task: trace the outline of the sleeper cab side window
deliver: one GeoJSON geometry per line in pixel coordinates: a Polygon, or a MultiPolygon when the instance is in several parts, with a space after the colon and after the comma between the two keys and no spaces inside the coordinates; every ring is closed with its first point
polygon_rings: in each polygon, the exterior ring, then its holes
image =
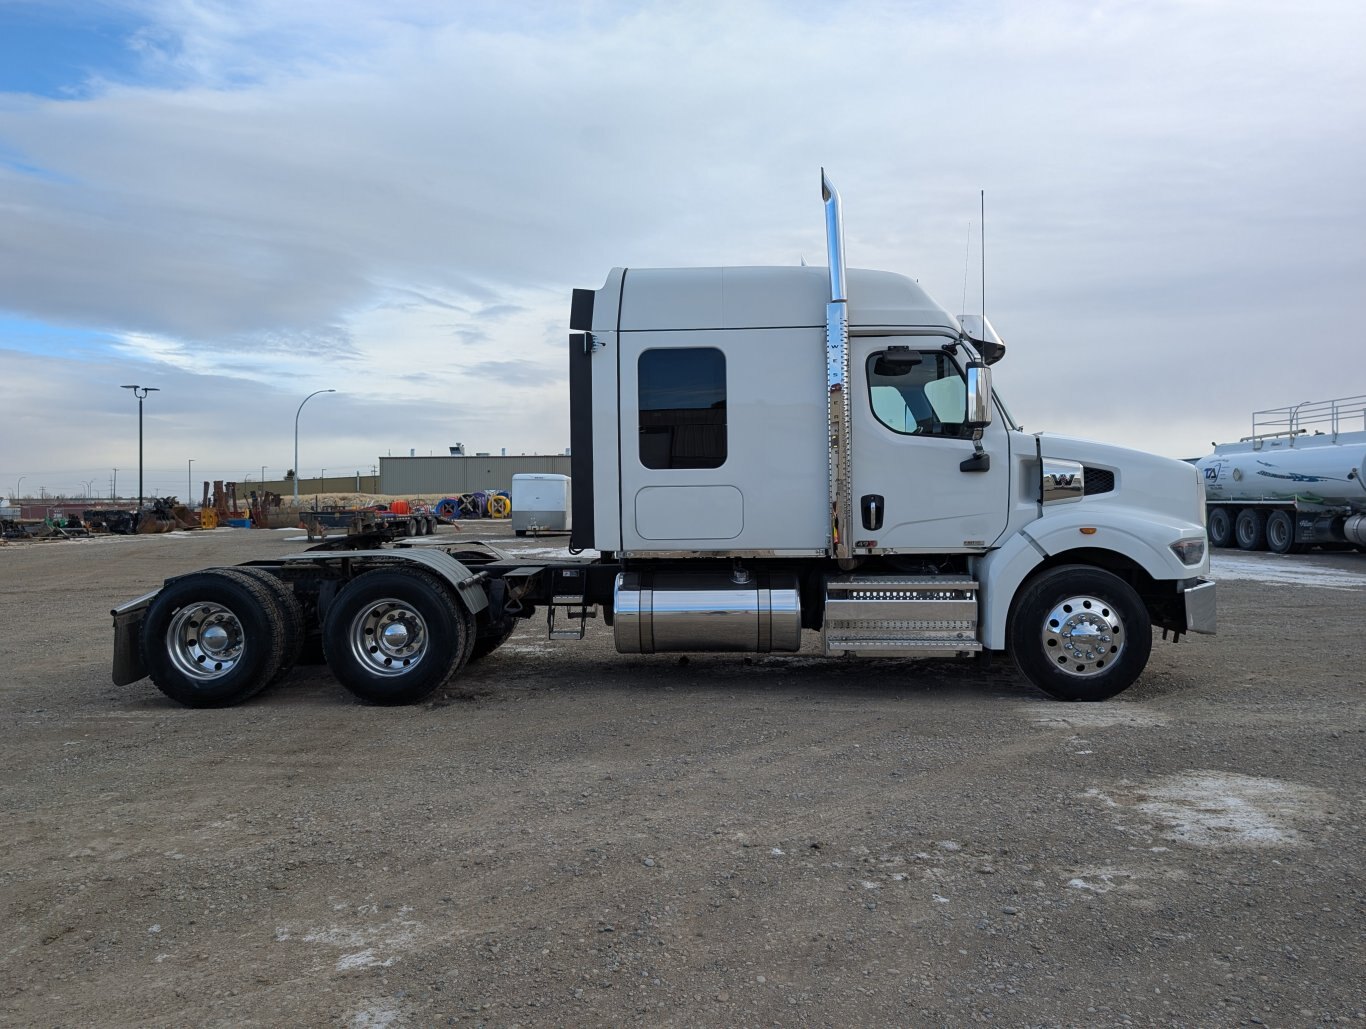
{"type": "Polygon", "coordinates": [[[727,458],[726,379],[725,355],[717,348],[708,347],[648,349],[640,355],[638,365],[640,460],[645,467],[653,469],[718,468],[727,458]]]}
{"type": "Polygon", "coordinates": [[[951,356],[941,351],[915,351],[907,347],[892,347],[869,355],[866,367],[871,409],[878,421],[899,434],[950,437],[966,436],[966,384],[962,373],[951,356]]]}

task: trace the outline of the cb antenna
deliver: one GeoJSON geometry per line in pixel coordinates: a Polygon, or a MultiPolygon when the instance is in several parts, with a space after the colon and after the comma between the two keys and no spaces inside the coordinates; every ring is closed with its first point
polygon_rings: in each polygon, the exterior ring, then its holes
{"type": "Polygon", "coordinates": [[[984,188],[979,191],[979,228],[981,240],[980,246],[981,256],[981,309],[984,338],[986,329],[985,300],[985,260],[984,197],[985,193],[984,188]]]}
{"type": "Polygon", "coordinates": [[[960,313],[965,314],[967,309],[966,306],[966,293],[968,286],[970,267],[971,221],[969,219],[965,241],[964,276],[960,304],[958,309],[960,313]]]}

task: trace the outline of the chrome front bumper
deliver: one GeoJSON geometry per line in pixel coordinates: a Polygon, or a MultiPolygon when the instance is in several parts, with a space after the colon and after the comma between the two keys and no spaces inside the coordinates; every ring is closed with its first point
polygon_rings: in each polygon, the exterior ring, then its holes
{"type": "Polygon", "coordinates": [[[1204,634],[1214,634],[1216,630],[1216,583],[1212,580],[1202,578],[1195,580],[1195,584],[1182,589],[1186,621],[1186,631],[1204,634]]]}

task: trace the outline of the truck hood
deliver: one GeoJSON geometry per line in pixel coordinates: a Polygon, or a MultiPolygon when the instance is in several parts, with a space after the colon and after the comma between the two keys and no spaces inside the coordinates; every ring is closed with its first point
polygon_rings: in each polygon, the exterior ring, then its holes
{"type": "Polygon", "coordinates": [[[1041,457],[1078,462],[1083,465],[1088,482],[1086,502],[1121,503],[1131,508],[1148,510],[1163,518],[1204,525],[1203,485],[1200,472],[1189,463],[1119,446],[1049,433],[1037,433],[1036,437],[1041,457]],[[1103,484],[1105,477],[1100,473],[1109,473],[1113,478],[1114,490],[1092,493],[1092,484],[1103,484]]]}

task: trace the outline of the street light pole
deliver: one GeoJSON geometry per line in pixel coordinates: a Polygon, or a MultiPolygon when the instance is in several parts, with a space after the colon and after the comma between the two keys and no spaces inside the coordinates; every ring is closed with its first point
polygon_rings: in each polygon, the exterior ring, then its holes
{"type": "Polygon", "coordinates": [[[192,470],[194,459],[188,459],[187,470],[187,494],[185,504],[188,507],[193,507],[192,470]]]}
{"type": "Polygon", "coordinates": [[[139,491],[138,510],[141,511],[143,504],[143,401],[150,392],[160,391],[155,387],[145,387],[137,385],[125,385],[120,388],[130,389],[138,399],[139,429],[139,491]]]}
{"type": "Polygon", "coordinates": [[[300,473],[299,469],[298,452],[299,418],[304,405],[314,396],[324,393],[335,393],[336,389],[326,389],[316,391],[306,396],[300,404],[296,414],[294,436],[294,469],[293,489],[294,499],[297,505],[299,494],[298,482],[300,473]]]}
{"type": "Polygon", "coordinates": [[[20,495],[20,486],[24,477],[22,474],[18,478],[15,489],[14,498],[17,503],[20,495]]]}

